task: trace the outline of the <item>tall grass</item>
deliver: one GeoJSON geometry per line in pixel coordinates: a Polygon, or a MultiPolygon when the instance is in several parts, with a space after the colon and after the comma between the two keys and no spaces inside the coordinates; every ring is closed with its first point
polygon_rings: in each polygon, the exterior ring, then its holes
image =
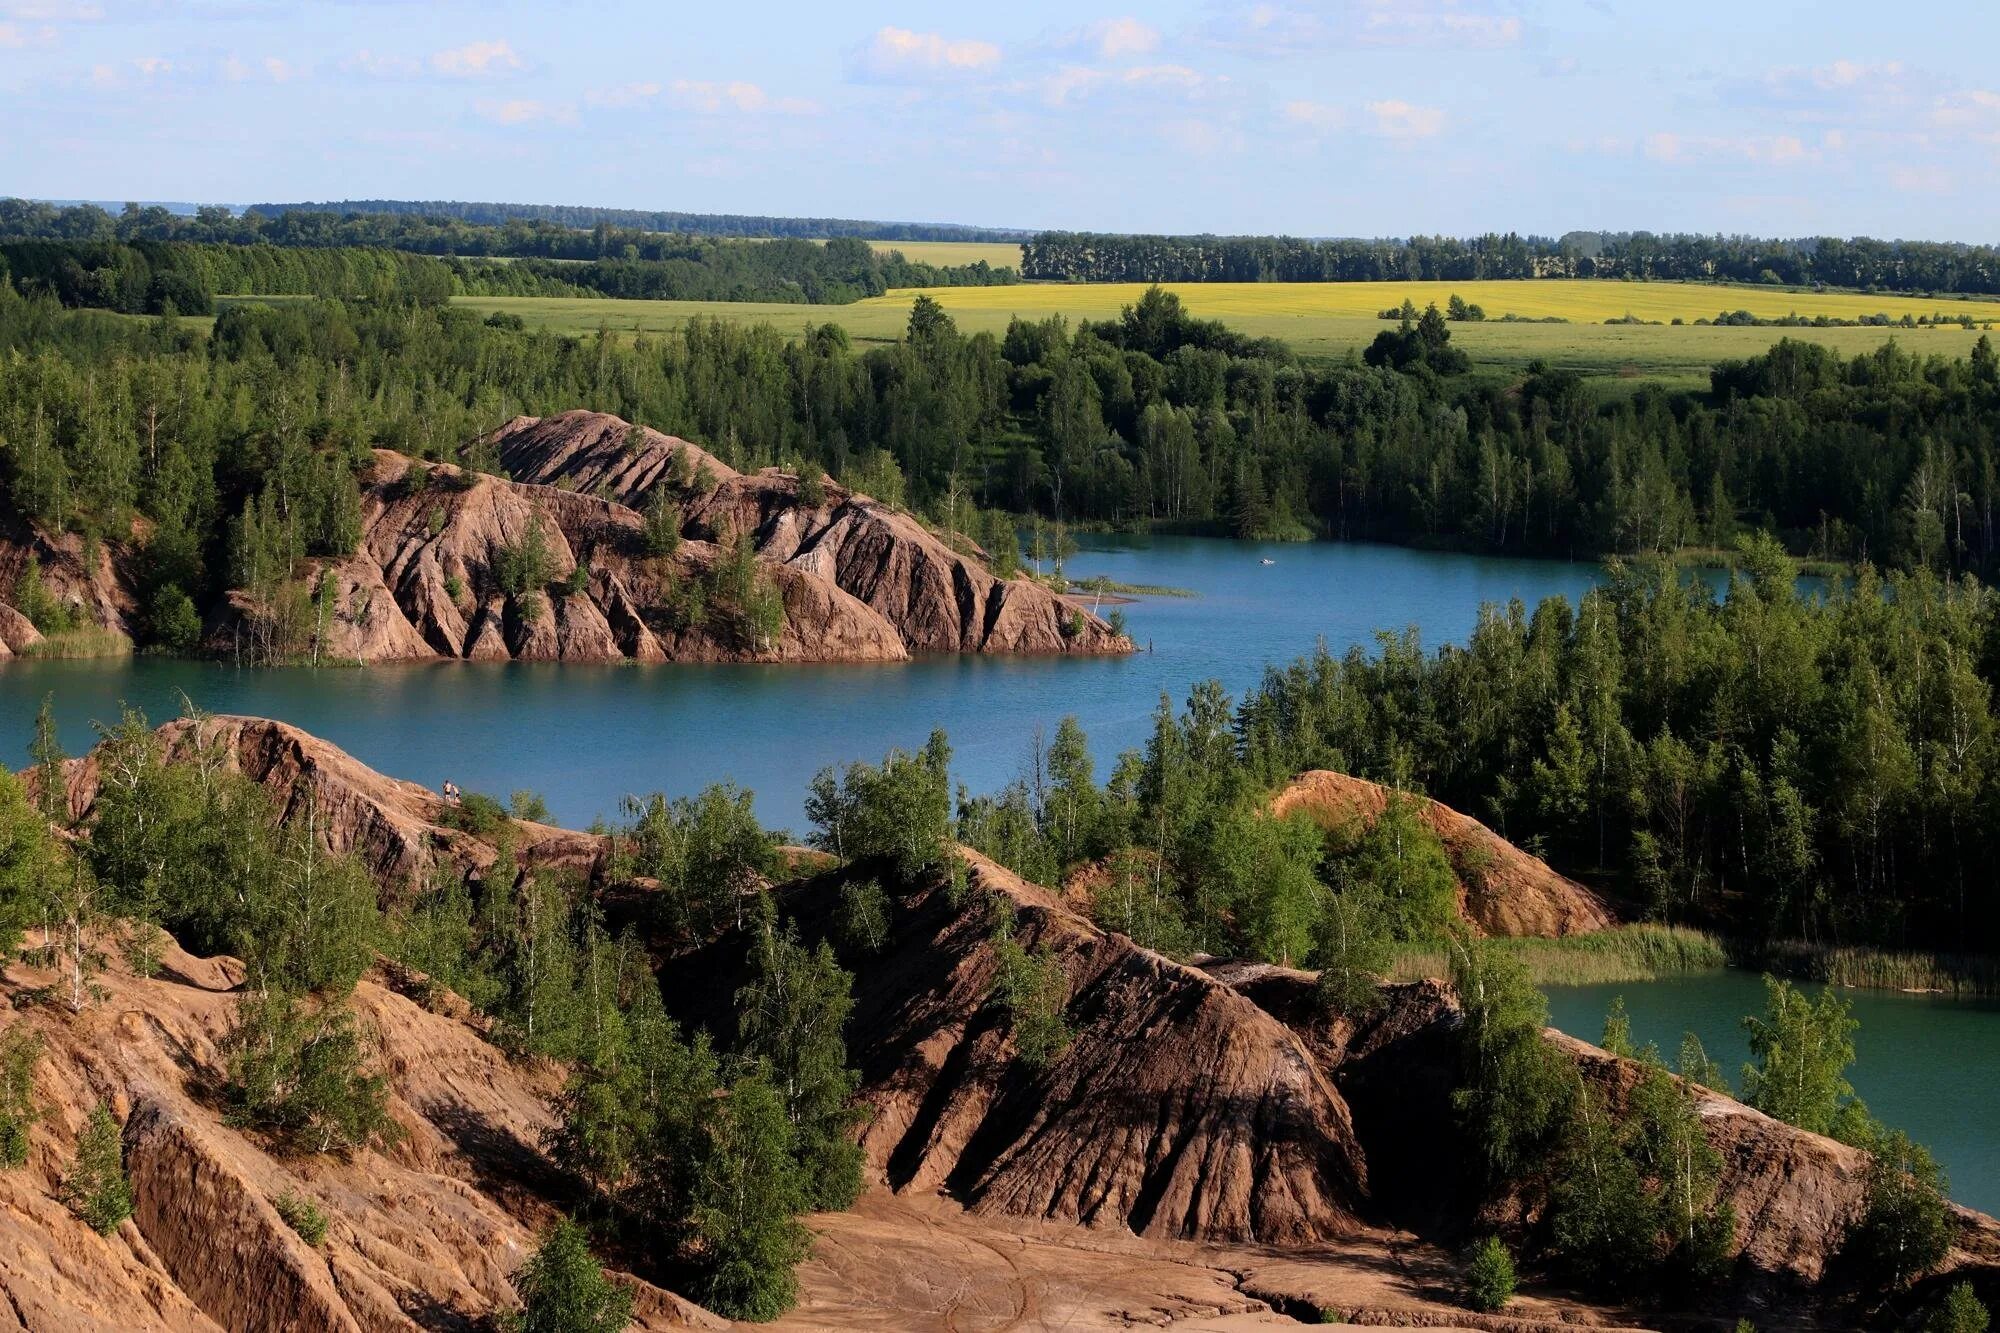
{"type": "Polygon", "coordinates": [[[1985,956],[1880,951],[1866,948],[1830,946],[1794,941],[1767,946],[1737,961],[1775,972],[1846,987],[1941,993],[1961,998],[2000,997],[2000,958],[1985,956]]]}
{"type": "Polygon", "coordinates": [[[113,629],[92,626],[54,632],[24,649],[20,656],[41,659],[64,660],[128,655],[134,650],[131,639],[113,629]]]}
{"type": "MultiPolygon", "coordinates": [[[[1595,933],[1551,939],[1529,938],[1495,940],[1495,944],[1523,961],[1537,985],[1577,985],[1642,981],[1723,967],[1730,961],[1720,939],[1688,927],[1635,924],[1595,933]]],[[[1413,948],[1398,955],[1389,972],[1392,980],[1405,981],[1449,975],[1449,958],[1443,949],[1413,948]]]]}

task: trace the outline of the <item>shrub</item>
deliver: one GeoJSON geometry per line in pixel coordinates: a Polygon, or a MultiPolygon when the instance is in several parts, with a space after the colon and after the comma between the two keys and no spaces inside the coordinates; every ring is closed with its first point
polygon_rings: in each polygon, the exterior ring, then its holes
{"type": "Polygon", "coordinates": [[[463,794],[457,807],[447,807],[441,822],[478,837],[490,836],[503,827],[508,819],[507,811],[492,797],[477,792],[463,794]]]}
{"type": "Polygon", "coordinates": [[[1849,1236],[1847,1250],[1884,1290],[1894,1292],[1938,1266],[1949,1250],[1952,1229],[1944,1194],[1947,1184],[1931,1153],[1899,1130],[1882,1130],[1870,1145],[1871,1159],[1867,1180],[1866,1211],[1849,1236]]]}
{"type": "Polygon", "coordinates": [[[682,511],[680,506],[668,493],[665,486],[656,486],[647,500],[643,513],[642,544],[647,555],[658,557],[671,557],[678,549],[681,538],[682,511]]]}
{"type": "Polygon", "coordinates": [[[491,559],[493,576],[501,591],[513,598],[544,588],[552,578],[553,564],[541,518],[536,515],[518,543],[494,547],[491,559]]]}
{"type": "Polygon", "coordinates": [[[616,1333],[630,1323],[633,1292],[609,1279],[591,1254],[583,1228],[563,1217],[544,1233],[540,1246],[516,1278],[515,1285],[524,1306],[502,1322],[511,1333],[616,1333]]]}
{"type": "Polygon", "coordinates": [[[246,995],[240,1003],[236,1028],[229,1037],[228,1089],[232,1123],[264,1130],[276,1136],[287,1149],[320,1153],[349,1150],[375,1142],[392,1143],[401,1133],[387,1110],[387,1082],[383,1076],[364,1072],[368,1044],[354,1015],[339,1005],[314,1006],[286,994],[246,995]]]}
{"type": "Polygon", "coordinates": [[[326,1213],[309,1199],[288,1189],[271,1201],[280,1218],[315,1249],[323,1243],[329,1226],[329,1219],[326,1213]]]}
{"type": "Polygon", "coordinates": [[[1980,1300],[1969,1282],[1959,1282],[1951,1286],[1941,1301],[1928,1314],[1923,1325],[1924,1333],[1986,1333],[1990,1320],[1989,1312],[1980,1300]]]}
{"type": "Polygon", "coordinates": [[[1011,1019],[1017,1056],[1031,1071],[1045,1068],[1065,1051],[1073,1036],[1064,1015],[1069,997],[1069,981],[1060,961],[1045,943],[1031,953],[1014,937],[1012,904],[998,900],[993,944],[999,962],[993,995],[1011,1019]]]}
{"type": "Polygon", "coordinates": [[[0,1039],[0,1166],[17,1167],[24,1164],[28,1155],[30,1127],[41,1113],[34,1097],[33,1076],[43,1048],[39,1035],[16,1023],[0,1039]]]}
{"type": "Polygon", "coordinates": [[[517,789],[510,794],[509,812],[512,818],[537,823],[551,823],[551,813],[542,795],[530,789],[517,789]]]}
{"type": "Polygon", "coordinates": [[[75,1159],[61,1182],[60,1197],[73,1213],[101,1235],[110,1235],[132,1212],[132,1193],[124,1168],[121,1129],[106,1103],[99,1102],[93,1109],[78,1142],[75,1159]]]}
{"type": "Polygon", "coordinates": [[[1473,1247],[1465,1266],[1463,1295],[1467,1306],[1477,1311],[1491,1313],[1504,1309],[1514,1297],[1517,1280],[1513,1260],[1506,1247],[1497,1237],[1488,1236],[1473,1247]]]}
{"type": "Polygon", "coordinates": [[[1126,615],[1121,608],[1112,608],[1106,618],[1108,627],[1113,634],[1119,636],[1125,636],[1128,632],[1128,624],[1126,615]]]}

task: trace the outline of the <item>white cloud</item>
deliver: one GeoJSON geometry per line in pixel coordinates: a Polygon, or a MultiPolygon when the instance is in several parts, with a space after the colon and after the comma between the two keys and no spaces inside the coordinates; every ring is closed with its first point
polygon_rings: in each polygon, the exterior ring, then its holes
{"type": "Polygon", "coordinates": [[[1398,140],[1412,140],[1434,137],[1443,130],[1446,113],[1440,108],[1417,105],[1400,99],[1368,102],[1365,107],[1374,122],[1374,132],[1382,137],[1398,140]]]}
{"type": "Polygon", "coordinates": [[[1260,0],[1248,4],[1238,1],[1211,23],[1209,31],[1214,41],[1256,55],[1283,56],[1341,47],[1404,47],[1488,49],[1519,45],[1525,33],[1521,19],[1490,0],[1260,0]]]}
{"type": "Polygon", "coordinates": [[[1980,88],[1938,97],[1934,103],[1931,119],[1933,124],[1942,129],[1975,129],[1987,125],[2000,126],[2000,93],[1980,88]]]}
{"type": "Polygon", "coordinates": [[[93,3],[78,3],[74,0],[0,0],[0,17],[17,21],[51,23],[95,21],[103,18],[103,6],[93,3]]]}
{"type": "Polygon", "coordinates": [[[1091,50],[1101,59],[1114,60],[1146,55],[1157,49],[1162,36],[1156,28],[1135,17],[1128,16],[1101,20],[1082,27],[1071,29],[1049,40],[1047,44],[1057,50],[1091,50]]]}
{"type": "Polygon", "coordinates": [[[564,103],[553,103],[530,99],[479,99],[474,104],[474,111],[484,118],[497,124],[508,126],[519,126],[540,123],[574,124],[576,119],[574,106],[564,103]]]}
{"type": "Polygon", "coordinates": [[[449,77],[478,77],[502,74],[522,68],[523,62],[507,41],[474,41],[463,46],[434,53],[429,59],[430,67],[436,72],[449,77]]]}
{"type": "Polygon", "coordinates": [[[1282,118],[1288,124],[1304,128],[1316,134],[1329,134],[1343,129],[1347,123],[1347,111],[1336,105],[1300,99],[1288,102],[1282,109],[1282,118]]]}
{"type": "Polygon", "coordinates": [[[1065,66],[1040,84],[1042,101],[1051,106],[1059,106],[1101,94],[1162,94],[1182,100],[1228,83],[1227,77],[1210,77],[1184,65],[1160,64],[1108,70],[1083,66],[1065,66]]]}
{"type": "Polygon", "coordinates": [[[742,81],[716,82],[677,80],[671,86],[672,100],[676,105],[699,114],[712,115],[727,113],[796,115],[813,114],[817,109],[816,105],[806,99],[773,97],[757,84],[742,81]]]}
{"type": "Polygon", "coordinates": [[[1645,137],[1641,144],[1641,152],[1645,157],[1658,162],[1681,165],[1705,162],[1731,162],[1780,166],[1820,160],[1828,153],[1842,151],[1847,145],[1846,137],[1836,132],[1822,136],[1818,145],[1810,145],[1799,136],[1791,134],[1737,136],[1686,135],[1670,132],[1656,132],[1645,137]]]}
{"type": "Polygon", "coordinates": [[[656,81],[640,81],[603,89],[594,89],[586,93],[585,101],[594,107],[625,108],[641,105],[659,97],[663,90],[663,85],[656,81]]]}
{"type": "Polygon", "coordinates": [[[1002,54],[998,45],[978,39],[951,39],[936,33],[922,33],[887,25],[876,32],[855,57],[855,72],[863,77],[884,81],[951,78],[980,75],[1000,64],[1002,54]]]}
{"type": "Polygon", "coordinates": [[[231,54],[220,63],[220,75],[229,82],[246,82],[260,77],[274,83],[285,83],[301,76],[302,72],[297,66],[275,56],[266,56],[254,64],[231,54]]]}
{"type": "Polygon", "coordinates": [[[404,57],[374,51],[364,48],[342,62],[340,67],[344,72],[357,73],[376,78],[407,78],[421,73],[421,66],[417,61],[404,57]]]}

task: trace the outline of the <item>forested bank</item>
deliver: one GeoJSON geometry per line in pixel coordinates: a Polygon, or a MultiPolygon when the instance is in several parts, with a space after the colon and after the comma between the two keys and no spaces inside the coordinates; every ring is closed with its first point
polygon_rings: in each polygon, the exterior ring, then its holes
{"type": "Polygon", "coordinates": [[[1168,522],[1250,534],[1324,535],[1563,556],[1668,553],[1689,545],[1728,548],[1742,530],[1773,532],[1794,554],[1990,576],[1996,556],[2000,360],[1983,340],[1969,361],[1915,358],[1893,344],[1849,362],[1813,345],[1781,342],[1764,356],[1718,367],[1705,396],[1649,389],[1603,404],[1573,375],[1540,369],[1504,385],[1464,375],[1442,317],[1383,333],[1364,364],[1306,366],[1277,344],[1243,338],[1157,292],[1104,325],[1016,322],[1003,337],[962,335],[934,303],[919,298],[902,342],[857,352],[831,324],[800,336],[700,319],[662,339],[569,338],[398,300],[229,307],[206,338],[171,321],[127,321],[24,297],[0,290],[0,476],[7,512],[52,529],[123,541],[143,519],[136,564],[145,597],[206,606],[230,586],[261,541],[298,556],[345,553],[356,539],[356,474],[372,445],[443,459],[511,417],[589,405],[699,442],[735,468],[810,466],[967,533],[990,528],[972,506],[1128,525],[1168,522]]]}
{"type": "Polygon", "coordinates": [[[1023,229],[994,228],[963,224],[902,222],[833,218],[699,213],[585,206],[453,201],[348,200],[340,201],[250,204],[244,216],[387,214],[438,218],[486,226],[522,222],[585,230],[603,226],[643,231],[725,236],[829,238],[846,236],[877,240],[990,242],[1018,241],[1031,233],[1023,229]]]}
{"type": "Polygon", "coordinates": [[[603,257],[503,259],[445,253],[441,258],[413,253],[392,236],[360,244],[299,244],[172,241],[0,240],[0,275],[26,294],[49,294],[66,306],[102,308],[133,314],[209,314],[218,295],[298,295],[438,304],[455,295],[590,297],[825,304],[842,304],[885,293],[892,286],[986,285],[1013,281],[1012,269],[993,270],[982,262],[956,268],[909,263],[896,251],[884,256],[859,240],[754,242],[671,236],[618,246],[603,257]]]}
{"type": "Polygon", "coordinates": [[[1990,589],[1918,573],[1821,595],[1800,590],[1792,564],[1763,540],[1721,598],[1662,564],[1614,568],[1610,582],[1581,600],[1487,609],[1467,645],[1427,652],[1412,632],[1383,631],[1374,649],[1277,666],[1239,703],[1211,682],[1180,703],[1162,697],[1147,746],[1099,769],[1073,724],[1024,758],[1022,784],[967,805],[959,835],[1024,874],[1050,883],[1091,864],[1101,911],[1151,946],[1335,966],[1352,955],[1379,971],[1382,949],[1440,942],[1454,913],[1453,867],[1413,811],[1392,809],[1360,843],[1326,843],[1317,827],[1261,814],[1271,794],[1300,772],[1327,768],[1425,794],[1478,818],[1563,871],[1613,890],[1630,914],[1724,933],[1746,954],[1797,953],[1781,944],[2000,954],[2000,912],[1980,888],[2000,847],[2000,762],[1993,697],[2000,618],[1990,589]]]}
{"type": "Polygon", "coordinates": [[[1820,237],[1787,240],[1715,235],[1573,232],[1559,238],[1491,234],[1468,238],[1412,236],[1406,239],[1311,239],[1291,237],[1179,236],[1044,232],[1022,242],[1025,279],[1082,282],[1325,282],[1558,278],[1615,278],[1812,285],[1903,292],[1989,294],[2000,292],[2000,248],[1955,243],[1820,237]]]}

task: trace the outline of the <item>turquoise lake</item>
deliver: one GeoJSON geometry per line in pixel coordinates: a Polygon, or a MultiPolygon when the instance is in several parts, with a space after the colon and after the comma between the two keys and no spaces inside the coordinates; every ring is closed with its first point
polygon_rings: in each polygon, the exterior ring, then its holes
{"type": "MultiPolygon", "coordinates": [[[[752,788],[766,823],[801,829],[804,786],[820,767],[921,745],[933,726],[949,731],[956,779],[976,791],[996,788],[1019,774],[1037,727],[1047,732],[1073,713],[1089,733],[1102,777],[1118,750],[1140,745],[1161,690],[1180,703],[1195,682],[1214,677],[1238,697],[1271,664],[1284,664],[1324,642],[1335,652],[1373,643],[1377,631],[1416,626],[1428,648],[1467,637],[1482,603],[1582,595],[1602,574],[1595,564],[1483,558],[1356,544],[1266,545],[1193,538],[1090,538],[1069,567],[1075,576],[1188,588],[1195,598],[1145,597],[1124,608],[1140,654],[1120,659],[941,658],[871,666],[577,666],[441,663],[356,669],[252,669],[152,658],[0,665],[0,753],[20,767],[42,695],[53,691],[66,748],[88,749],[94,720],[114,720],[123,701],[161,722],[179,713],[183,693],[205,710],[279,717],[335,742],[378,770],[437,788],[445,779],[503,797],[518,787],[542,792],[557,820],[576,827],[615,814],[626,793],[688,794],[721,779],[752,788]]],[[[1861,992],[1857,1087],[1878,1113],[1931,1146],[1952,1176],[1954,1198],[2000,1212],[2000,1009],[1861,992]]],[[[1723,973],[1651,984],[1553,990],[1556,1025],[1595,1040],[1612,994],[1625,994],[1637,1034],[1673,1054],[1683,1029],[1693,1028],[1733,1076],[1745,1054],[1738,1020],[1763,1005],[1756,977],[1723,973]]]]}
{"type": "Polygon", "coordinates": [[[1483,602],[1581,595],[1600,575],[1593,564],[1480,558],[1356,544],[1254,544],[1195,538],[1095,539],[1069,565],[1074,575],[1191,589],[1197,597],[1146,597],[1124,608],[1140,654],[1116,659],[935,658],[898,664],[816,666],[471,664],[458,661],[355,669],[254,669],[163,659],[12,663],[0,668],[0,752],[22,765],[38,702],[53,690],[66,748],[79,753],[92,742],[91,721],[115,719],[122,700],[161,722],[179,713],[183,693],[204,710],[276,717],[330,740],[379,770],[437,788],[445,779],[499,796],[523,787],[541,791],[558,821],[577,826],[614,814],[626,793],[686,794],[723,779],[751,788],[768,824],[798,827],[806,784],[820,767],[921,745],[933,727],[945,727],[955,750],[955,777],[975,791],[996,788],[1018,774],[1037,726],[1050,733],[1065,715],[1075,714],[1089,734],[1103,774],[1117,751],[1140,744],[1161,690],[1181,703],[1194,683],[1213,676],[1238,696],[1271,665],[1308,654],[1321,638],[1335,651],[1372,642],[1375,630],[1417,625],[1428,645],[1465,638],[1483,602]]]}

